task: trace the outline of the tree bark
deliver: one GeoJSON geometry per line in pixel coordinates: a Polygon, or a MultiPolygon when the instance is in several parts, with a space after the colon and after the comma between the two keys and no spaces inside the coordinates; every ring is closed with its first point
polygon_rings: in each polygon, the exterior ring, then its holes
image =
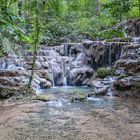
{"type": "Polygon", "coordinates": [[[36,37],[34,45],[34,49],[33,58],[32,69],[31,74],[29,80],[28,87],[31,88],[32,82],[34,77],[34,73],[36,64],[34,63],[36,63],[37,53],[38,49],[39,35],[40,30],[39,29],[39,22],[37,17],[36,20],[36,26],[35,27],[37,32],[36,33],[36,37]]]}
{"type": "Polygon", "coordinates": [[[100,4],[100,0],[97,0],[97,5],[98,11],[98,15],[100,18],[100,7],[101,9],[100,4]]]}
{"type": "Polygon", "coordinates": [[[18,0],[18,14],[21,18],[22,16],[22,0],[18,0]]]}
{"type": "Polygon", "coordinates": [[[140,0],[138,0],[138,4],[139,14],[140,16],[140,0]]]}

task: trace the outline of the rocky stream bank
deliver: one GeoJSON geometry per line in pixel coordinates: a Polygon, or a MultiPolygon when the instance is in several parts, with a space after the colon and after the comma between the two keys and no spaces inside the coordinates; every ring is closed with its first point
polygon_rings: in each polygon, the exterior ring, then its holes
{"type": "MultiPolygon", "coordinates": [[[[107,95],[108,93],[117,96],[121,96],[125,97],[127,96],[136,97],[140,97],[139,93],[140,85],[140,48],[140,38],[138,37],[136,38],[114,39],[110,40],[98,41],[92,41],[86,40],[81,43],[77,43],[63,44],[59,46],[51,46],[41,45],[38,54],[36,62],[35,73],[33,82],[32,87],[36,90],[44,89],[56,86],[91,86],[94,90],[94,95],[107,95]],[[99,68],[103,68],[103,69],[98,71],[99,68]]],[[[14,54],[9,54],[3,58],[0,59],[0,90],[2,99],[3,97],[8,95],[2,95],[2,92],[8,89],[12,90],[11,93],[26,85],[28,82],[31,71],[32,62],[33,56],[33,52],[29,51],[22,50],[22,58],[14,54]]]]}
{"type": "Polygon", "coordinates": [[[21,58],[16,55],[10,54],[0,59],[0,98],[10,98],[8,99],[0,100],[0,140],[79,140],[139,140],[140,136],[140,54],[140,38],[129,38],[125,39],[117,39],[102,41],[85,41],[82,43],[63,44],[60,46],[50,47],[43,45],[40,46],[40,50],[37,57],[35,72],[35,77],[32,86],[34,89],[38,91],[36,95],[25,96],[19,95],[19,90],[23,93],[24,89],[23,87],[27,84],[31,71],[32,57],[33,59],[32,52],[23,50],[23,57],[21,58]],[[15,94],[19,96],[11,96],[15,94]],[[118,98],[120,97],[126,97],[124,98],[118,98]]]}

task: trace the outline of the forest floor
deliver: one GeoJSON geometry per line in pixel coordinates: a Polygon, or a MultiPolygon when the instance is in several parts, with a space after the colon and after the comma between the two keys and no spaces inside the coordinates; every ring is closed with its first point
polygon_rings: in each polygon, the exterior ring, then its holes
{"type": "Polygon", "coordinates": [[[80,102],[63,104],[59,99],[54,102],[44,102],[33,100],[27,99],[23,100],[11,101],[8,100],[0,101],[0,140],[133,140],[140,140],[140,101],[136,100],[113,98],[106,97],[102,98],[98,98],[95,100],[91,100],[84,102],[80,102]]]}

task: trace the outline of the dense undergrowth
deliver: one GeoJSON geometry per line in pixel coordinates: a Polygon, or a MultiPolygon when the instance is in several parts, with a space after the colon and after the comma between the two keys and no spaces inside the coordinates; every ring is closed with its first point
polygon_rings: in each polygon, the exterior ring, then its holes
{"type": "MultiPolygon", "coordinates": [[[[40,37],[40,43],[51,44],[58,44],[66,42],[79,42],[84,39],[102,39],[118,37],[124,37],[124,29],[117,27],[116,24],[121,21],[129,19],[136,18],[140,16],[140,4],[139,0],[115,0],[111,1],[107,0],[94,0],[96,1],[88,0],[80,0],[76,1],[72,0],[71,1],[65,0],[51,0],[47,1],[31,0],[32,1],[24,0],[11,0],[13,1],[8,0],[6,1],[2,0],[0,5],[1,9],[0,20],[2,21],[0,25],[0,37],[6,39],[5,43],[4,45],[2,39],[0,39],[0,45],[1,47],[6,45],[10,42],[14,43],[19,41],[28,42],[28,44],[32,44],[36,34],[35,28],[36,22],[36,17],[39,23],[40,37]]],[[[5,52],[7,47],[1,50],[1,54],[5,52]]],[[[14,46],[13,44],[10,45],[14,46]]]]}

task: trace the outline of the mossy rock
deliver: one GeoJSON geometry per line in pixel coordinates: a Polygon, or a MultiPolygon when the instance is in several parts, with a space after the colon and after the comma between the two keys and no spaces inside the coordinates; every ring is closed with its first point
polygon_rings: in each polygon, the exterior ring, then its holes
{"type": "Polygon", "coordinates": [[[12,89],[8,87],[3,87],[5,88],[1,87],[0,88],[0,99],[6,99],[12,97],[14,94],[15,96],[16,90],[14,89],[12,89]]]}
{"type": "Polygon", "coordinates": [[[23,95],[24,96],[28,96],[34,94],[35,92],[32,88],[28,88],[28,86],[26,85],[22,87],[13,88],[11,87],[6,86],[8,87],[0,87],[0,99],[7,99],[13,96],[19,96],[23,95]]]}
{"type": "Polygon", "coordinates": [[[118,91],[128,91],[132,89],[133,85],[125,85],[119,80],[117,80],[114,84],[115,89],[118,91]]]}
{"type": "Polygon", "coordinates": [[[99,78],[104,78],[108,76],[113,76],[114,74],[114,69],[112,68],[99,68],[96,73],[96,76],[99,78]]]}
{"type": "Polygon", "coordinates": [[[52,95],[38,95],[34,97],[33,96],[33,100],[37,100],[45,102],[50,101],[52,99],[52,95]]]}
{"type": "Polygon", "coordinates": [[[29,95],[35,94],[35,92],[31,86],[29,89],[28,85],[26,85],[20,88],[19,89],[18,91],[20,95],[28,96],[29,95]]]}
{"type": "Polygon", "coordinates": [[[75,93],[70,94],[69,99],[72,103],[73,102],[77,101],[81,102],[85,101],[86,97],[85,94],[77,92],[73,92],[75,93]]]}

